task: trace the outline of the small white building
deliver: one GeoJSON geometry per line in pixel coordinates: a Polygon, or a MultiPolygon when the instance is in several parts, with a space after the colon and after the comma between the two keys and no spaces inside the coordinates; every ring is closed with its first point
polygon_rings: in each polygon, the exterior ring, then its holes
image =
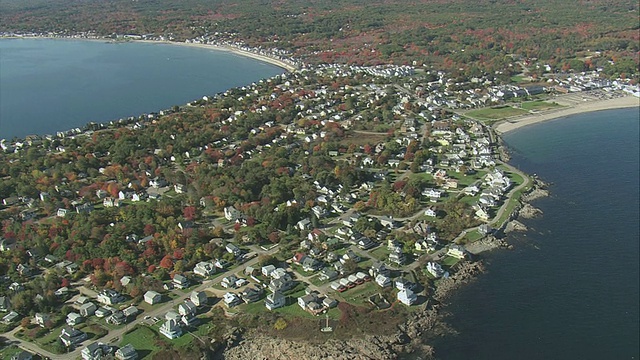
{"type": "Polygon", "coordinates": [[[180,337],[182,334],[182,330],[177,320],[171,319],[165,322],[160,328],[160,333],[166,337],[170,339],[174,339],[180,337]]]}
{"type": "Polygon", "coordinates": [[[265,301],[265,305],[268,310],[273,310],[281,307],[285,305],[286,305],[286,299],[282,293],[278,291],[275,291],[267,296],[265,301]]]}
{"type": "Polygon", "coordinates": [[[144,295],[144,301],[149,304],[152,305],[156,304],[160,302],[161,302],[162,296],[161,294],[155,291],[147,291],[144,295]]]}
{"type": "Polygon", "coordinates": [[[397,293],[397,300],[408,306],[413,305],[417,300],[417,296],[412,290],[408,288],[405,288],[397,293]]]}

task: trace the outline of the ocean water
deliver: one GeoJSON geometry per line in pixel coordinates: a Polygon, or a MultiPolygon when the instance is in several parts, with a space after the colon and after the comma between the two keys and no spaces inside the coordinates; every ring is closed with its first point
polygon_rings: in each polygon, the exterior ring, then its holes
{"type": "Polygon", "coordinates": [[[529,232],[511,236],[509,241],[516,247],[513,251],[500,250],[485,254],[488,272],[455,294],[448,309],[453,314],[449,320],[459,335],[439,339],[436,344],[437,356],[443,359],[638,359],[640,350],[639,283],[639,207],[639,153],[639,110],[635,108],[588,113],[534,125],[506,134],[504,139],[513,151],[512,164],[529,173],[535,173],[550,184],[551,196],[536,201],[532,204],[544,211],[544,217],[522,221],[530,228],[529,232]]]}
{"type": "Polygon", "coordinates": [[[91,121],[100,123],[162,110],[210,95],[283,73],[284,70],[273,65],[227,52],[165,44],[133,43],[109,43],[101,41],[91,41],[48,39],[0,39],[0,138],[23,137],[30,134],[49,134],[85,125],[91,121]]]}

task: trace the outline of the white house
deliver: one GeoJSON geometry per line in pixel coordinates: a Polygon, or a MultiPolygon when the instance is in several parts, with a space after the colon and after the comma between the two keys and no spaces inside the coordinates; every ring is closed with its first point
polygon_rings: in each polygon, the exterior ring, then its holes
{"type": "Polygon", "coordinates": [[[194,273],[203,277],[207,277],[215,273],[215,267],[213,263],[209,262],[204,262],[204,261],[196,264],[193,270],[194,273]]]}
{"type": "Polygon", "coordinates": [[[161,294],[155,291],[147,291],[144,295],[144,301],[149,304],[152,305],[156,304],[160,302],[162,298],[161,294]]]}
{"type": "Polygon", "coordinates": [[[399,291],[397,295],[397,299],[404,304],[409,306],[413,304],[417,301],[417,295],[411,290],[407,288],[402,289],[404,290],[399,291]]]}
{"type": "Polygon", "coordinates": [[[95,314],[96,310],[98,310],[98,308],[95,303],[89,302],[88,302],[81,305],[80,306],[80,315],[87,317],[92,315],[95,314]]]}
{"type": "Polygon", "coordinates": [[[444,271],[441,266],[440,264],[433,262],[428,262],[426,268],[428,272],[436,278],[442,277],[444,275],[444,271]]]}
{"type": "Polygon", "coordinates": [[[182,316],[191,316],[196,314],[197,310],[197,307],[189,298],[182,303],[178,305],[178,313],[182,316]]]}
{"type": "Polygon", "coordinates": [[[378,274],[375,279],[375,281],[379,286],[383,287],[387,287],[391,286],[392,283],[390,278],[384,275],[380,274],[378,274]]]}
{"type": "Polygon", "coordinates": [[[124,299],[118,292],[110,289],[105,289],[99,293],[97,297],[97,301],[103,304],[108,305],[113,305],[122,302],[124,299]]]}
{"type": "Polygon", "coordinates": [[[286,299],[282,294],[280,291],[275,291],[267,296],[265,301],[265,305],[268,310],[273,310],[283,306],[286,305],[286,299]]]}
{"type": "Polygon", "coordinates": [[[229,206],[224,208],[224,214],[225,218],[229,221],[235,221],[241,218],[242,217],[242,213],[233,207],[229,206]]]}
{"type": "Polygon", "coordinates": [[[190,299],[193,304],[198,307],[202,306],[206,304],[207,304],[208,300],[207,294],[203,291],[193,291],[190,296],[190,299]]]}
{"type": "Polygon", "coordinates": [[[451,245],[447,251],[446,255],[460,259],[464,258],[465,256],[465,249],[461,246],[457,245],[453,244],[455,245],[451,245]]]}
{"type": "Polygon", "coordinates": [[[177,321],[173,319],[170,319],[165,322],[160,328],[160,333],[170,339],[174,339],[180,337],[182,334],[182,330],[177,321]]]}

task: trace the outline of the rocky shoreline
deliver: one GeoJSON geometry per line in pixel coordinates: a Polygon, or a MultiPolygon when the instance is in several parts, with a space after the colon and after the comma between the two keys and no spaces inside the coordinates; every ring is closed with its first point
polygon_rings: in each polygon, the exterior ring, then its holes
{"type": "Polygon", "coordinates": [[[432,304],[425,304],[424,309],[411,315],[404,324],[400,325],[394,335],[388,336],[374,335],[343,340],[331,339],[321,344],[270,337],[256,330],[246,331],[236,328],[231,329],[225,336],[218,353],[209,358],[231,360],[258,359],[280,360],[297,358],[313,360],[317,359],[340,360],[379,360],[398,359],[405,355],[411,354],[425,360],[434,358],[435,354],[434,348],[426,343],[429,338],[446,335],[454,333],[443,320],[442,305],[452,292],[470,281],[485,270],[482,261],[466,261],[457,266],[456,271],[450,278],[440,280],[435,288],[433,297],[436,302],[432,304]]]}
{"type": "MultiPolygon", "coordinates": [[[[452,275],[448,278],[439,280],[433,290],[433,302],[423,305],[423,309],[412,314],[405,323],[400,325],[393,336],[373,335],[342,340],[331,339],[321,344],[270,337],[256,330],[246,331],[234,328],[226,335],[216,355],[209,358],[231,360],[256,359],[281,360],[290,359],[371,360],[399,359],[405,356],[426,360],[435,358],[436,350],[428,344],[430,339],[440,336],[455,334],[455,330],[450,328],[444,319],[443,308],[452,292],[466,284],[485,271],[484,263],[480,260],[462,262],[456,266],[452,275]]],[[[547,184],[534,176],[532,189],[522,196],[519,206],[514,211],[509,221],[493,235],[488,235],[479,240],[464,246],[474,256],[483,252],[499,248],[513,248],[504,238],[510,231],[528,231],[527,227],[516,219],[542,216],[542,211],[532,206],[529,202],[548,195],[547,184]]]]}

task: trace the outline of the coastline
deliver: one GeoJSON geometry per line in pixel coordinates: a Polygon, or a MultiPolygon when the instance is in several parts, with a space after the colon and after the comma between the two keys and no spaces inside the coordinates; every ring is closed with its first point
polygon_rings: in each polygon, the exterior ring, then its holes
{"type": "Polygon", "coordinates": [[[127,39],[128,40],[117,40],[106,38],[84,38],[66,37],[44,36],[17,36],[13,37],[4,37],[10,39],[54,39],[67,40],[111,42],[115,43],[122,42],[136,42],[154,44],[164,44],[171,45],[192,47],[212,50],[228,52],[241,56],[267,63],[283,69],[288,72],[292,72],[296,70],[296,68],[290,64],[272,57],[240,49],[230,46],[196,43],[191,43],[172,41],[127,39]]]}
{"type": "Polygon", "coordinates": [[[295,67],[280,60],[264,55],[259,54],[228,46],[215,45],[209,44],[164,41],[144,40],[133,40],[131,41],[158,44],[165,44],[198,48],[229,52],[241,56],[250,58],[282,68],[288,72],[292,72],[296,70],[295,67]]]}
{"type": "Polygon", "coordinates": [[[590,112],[623,108],[640,107],[640,98],[630,95],[626,96],[610,99],[606,99],[590,100],[575,104],[563,103],[564,96],[553,98],[552,100],[566,106],[568,106],[560,109],[547,111],[504,120],[493,125],[494,130],[499,134],[503,134],[523,127],[542,122],[572,115],[590,112]]]}

